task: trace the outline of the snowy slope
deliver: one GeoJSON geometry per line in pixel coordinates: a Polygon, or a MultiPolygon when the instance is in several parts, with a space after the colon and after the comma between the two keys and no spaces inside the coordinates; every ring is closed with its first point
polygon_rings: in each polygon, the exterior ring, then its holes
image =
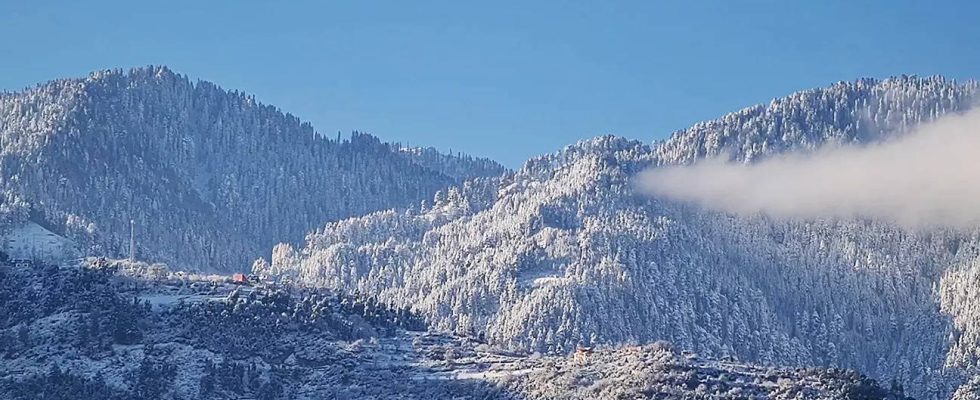
{"type": "Polygon", "coordinates": [[[2,239],[4,246],[4,251],[11,260],[36,260],[47,262],[57,263],[62,261],[74,254],[74,243],[67,239],[52,232],[33,222],[28,223],[14,227],[2,239]]]}

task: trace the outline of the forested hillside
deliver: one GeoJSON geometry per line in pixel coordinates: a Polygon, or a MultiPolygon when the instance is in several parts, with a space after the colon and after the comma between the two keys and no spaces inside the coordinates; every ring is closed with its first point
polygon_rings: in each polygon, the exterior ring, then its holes
{"type": "Polygon", "coordinates": [[[9,223],[31,218],[75,240],[86,254],[127,254],[131,219],[137,227],[138,257],[203,270],[239,269],[280,241],[300,241],[308,230],[329,221],[383,209],[406,206],[431,197],[435,191],[474,176],[497,176],[505,170],[493,161],[462,156],[446,156],[429,149],[404,148],[358,132],[346,139],[321,136],[308,124],[272,106],[261,104],[251,95],[223,89],[210,82],[194,82],[161,66],[96,72],[85,78],[53,81],[20,92],[0,94],[0,189],[3,193],[2,216],[9,223]]]}
{"type": "Polygon", "coordinates": [[[644,196],[632,190],[635,174],[653,166],[686,163],[722,154],[747,163],[789,150],[809,150],[824,144],[867,143],[899,135],[914,125],[971,107],[979,89],[975,83],[960,84],[940,78],[901,77],[881,81],[865,80],[802,92],[695,126],[653,146],[610,136],[587,140],[550,155],[530,160],[519,170],[496,179],[477,179],[438,193],[430,203],[416,209],[382,212],[328,224],[308,237],[306,247],[276,246],[269,272],[344,291],[376,294],[382,302],[409,307],[427,318],[432,326],[486,339],[500,346],[564,354],[582,345],[644,343],[665,339],[681,349],[765,364],[849,367],[906,388],[909,393],[922,398],[946,398],[975,371],[976,308],[974,260],[978,258],[977,234],[939,230],[910,232],[882,222],[863,220],[776,220],[762,216],[732,216],[644,196]]]}
{"type": "Polygon", "coordinates": [[[414,313],[380,304],[368,296],[350,296],[327,290],[307,290],[275,283],[232,283],[228,276],[187,274],[155,265],[92,258],[78,264],[19,267],[0,259],[0,308],[13,312],[0,315],[0,399],[257,399],[262,400],[307,399],[583,399],[655,396],[674,398],[729,398],[735,395],[784,399],[902,399],[897,390],[887,390],[857,372],[834,369],[774,368],[711,359],[675,350],[661,343],[618,350],[603,348],[573,357],[532,355],[504,350],[467,338],[425,331],[426,325],[414,313]]]}
{"type": "Polygon", "coordinates": [[[767,105],[757,105],[726,115],[719,119],[698,123],[690,128],[674,133],[670,139],[658,144],[655,150],[659,164],[677,164],[690,163],[706,157],[725,155],[735,160],[750,162],[769,155],[792,151],[808,151],[823,145],[862,144],[871,143],[892,137],[923,122],[932,120],[951,112],[961,111],[976,104],[980,84],[974,81],[961,84],[938,76],[926,78],[903,76],[884,80],[863,79],[852,82],[841,82],[826,88],[811,89],[773,100],[767,105]]]}

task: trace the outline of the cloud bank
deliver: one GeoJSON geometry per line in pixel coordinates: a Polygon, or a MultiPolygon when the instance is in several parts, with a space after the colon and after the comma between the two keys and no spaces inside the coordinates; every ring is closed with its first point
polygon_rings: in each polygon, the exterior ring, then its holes
{"type": "Polygon", "coordinates": [[[743,214],[766,214],[778,217],[809,218],[847,218],[856,217],[882,219],[910,228],[948,227],[965,229],[980,227],[980,110],[959,115],[945,117],[892,141],[869,146],[825,148],[808,154],[787,154],[749,165],[710,159],[690,166],[655,168],[642,173],[638,181],[641,190],[656,197],[697,203],[707,208],[725,212],[743,214]]]}

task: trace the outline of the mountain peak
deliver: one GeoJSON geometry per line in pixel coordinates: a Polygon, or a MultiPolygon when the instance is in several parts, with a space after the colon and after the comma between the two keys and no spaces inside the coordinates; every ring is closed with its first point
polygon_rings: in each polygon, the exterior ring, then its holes
{"type": "Polygon", "coordinates": [[[903,75],[880,80],[865,78],[850,82],[839,82],[827,87],[800,91],[771,101],[767,104],[754,105],[713,120],[698,123],[689,128],[673,133],[670,138],[657,144],[659,164],[684,164],[707,158],[726,155],[736,161],[749,162],[787,151],[809,151],[826,144],[870,143],[903,133],[917,124],[930,121],[942,115],[972,107],[980,94],[980,87],[975,80],[962,84],[941,76],[921,77],[903,75]]]}
{"type": "Polygon", "coordinates": [[[502,167],[487,160],[431,154],[415,155],[370,135],[356,132],[349,141],[338,142],[317,134],[312,126],[238,92],[225,90],[204,80],[196,83],[164,66],[95,71],[86,78],[53,81],[35,89],[0,97],[0,161],[5,167],[0,191],[20,196],[49,223],[63,229],[76,244],[115,256],[128,249],[129,220],[135,220],[140,232],[137,245],[139,255],[190,269],[221,270],[240,267],[265,254],[277,241],[300,241],[309,230],[322,223],[382,209],[409,207],[441,190],[471,177],[500,174],[502,167]]]}

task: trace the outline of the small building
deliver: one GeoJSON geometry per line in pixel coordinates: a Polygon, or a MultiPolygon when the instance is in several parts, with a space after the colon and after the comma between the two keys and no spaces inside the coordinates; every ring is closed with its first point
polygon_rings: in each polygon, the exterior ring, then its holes
{"type": "Polygon", "coordinates": [[[578,347],[574,354],[574,359],[577,361],[586,361],[592,354],[594,350],[590,347],[578,347]]]}
{"type": "Polygon", "coordinates": [[[248,284],[249,282],[247,276],[242,273],[234,273],[232,277],[232,282],[238,284],[248,284]]]}

